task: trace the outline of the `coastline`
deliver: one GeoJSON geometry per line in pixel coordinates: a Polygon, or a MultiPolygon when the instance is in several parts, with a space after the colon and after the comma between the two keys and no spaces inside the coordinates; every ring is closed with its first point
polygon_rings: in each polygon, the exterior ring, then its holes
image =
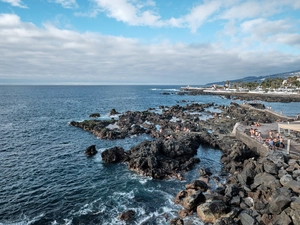
{"type": "Polygon", "coordinates": [[[182,87],[181,90],[182,94],[195,95],[219,95],[229,99],[236,99],[248,101],[252,101],[254,100],[258,101],[275,102],[300,102],[300,94],[294,94],[279,92],[269,92],[267,93],[250,91],[248,92],[237,92],[229,91],[215,90],[204,88],[191,88],[193,87],[186,88],[182,87]]]}
{"type": "MultiPolygon", "coordinates": [[[[253,225],[259,222],[266,224],[266,215],[272,214],[273,221],[296,221],[295,212],[295,202],[300,201],[297,185],[300,185],[299,181],[292,176],[300,172],[300,164],[299,157],[292,155],[287,155],[283,152],[274,151],[261,154],[255,146],[247,146],[245,142],[232,135],[232,130],[237,122],[247,127],[255,122],[264,123],[271,123],[278,120],[278,116],[272,113],[268,114],[262,110],[258,110],[233,103],[229,106],[218,106],[213,104],[194,104],[185,106],[161,107],[163,111],[162,115],[155,114],[148,110],[143,112],[127,112],[116,121],[106,121],[103,126],[97,119],[90,122],[71,122],[71,125],[80,127],[103,139],[123,138],[129,135],[147,133],[157,140],[143,142],[126,152],[119,147],[105,150],[102,154],[103,161],[107,163],[125,162],[129,169],[146,176],[151,176],[156,179],[164,179],[172,177],[183,179],[182,172],[189,171],[198,160],[193,157],[199,145],[205,143],[219,148],[224,152],[221,161],[229,175],[225,184],[217,182],[218,178],[211,178],[209,173],[201,173],[198,180],[189,185],[175,197],[175,203],[182,205],[183,209],[178,212],[179,217],[171,220],[169,224],[175,224],[180,221],[188,220],[188,216],[196,212],[202,221],[213,224],[248,224],[251,219],[253,225]],[[270,197],[277,199],[278,190],[291,190],[289,196],[285,198],[285,204],[279,210],[273,210],[274,204],[263,202],[266,212],[255,206],[254,202],[260,201],[258,196],[266,192],[265,187],[271,193],[270,197]],[[204,121],[196,119],[204,110],[213,107],[221,112],[211,112],[212,117],[204,121]],[[220,188],[214,189],[202,188],[210,179],[215,179],[220,188]],[[203,206],[210,208],[213,203],[217,208],[223,210],[215,212],[209,212],[203,206]],[[105,128],[108,123],[117,124],[119,128],[111,130],[105,128]],[[176,131],[178,126],[188,128],[190,132],[176,131]],[[154,124],[159,124],[166,132],[160,133],[154,124]],[[272,179],[271,183],[261,183],[257,180],[272,179]],[[290,180],[285,183],[281,182],[282,177],[290,180]],[[213,213],[215,218],[206,218],[213,213]],[[293,170],[286,165],[293,164],[293,170]],[[257,196],[253,196],[258,190],[260,194],[257,196]],[[266,167],[266,160],[270,166],[266,167]],[[277,158],[282,159],[279,163],[277,158]],[[178,119],[174,121],[174,117],[178,119]]],[[[240,132],[245,133],[245,129],[240,132]]]]}

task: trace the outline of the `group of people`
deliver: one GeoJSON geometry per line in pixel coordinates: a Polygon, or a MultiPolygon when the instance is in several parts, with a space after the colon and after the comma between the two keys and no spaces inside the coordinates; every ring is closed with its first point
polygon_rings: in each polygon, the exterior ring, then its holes
{"type": "Polygon", "coordinates": [[[278,148],[285,148],[284,140],[282,136],[280,136],[280,133],[277,133],[275,136],[273,131],[269,131],[269,135],[268,137],[264,139],[261,135],[261,131],[260,133],[257,129],[251,128],[250,129],[250,136],[263,144],[264,143],[268,145],[270,149],[275,150],[276,146],[278,148]]]}
{"type": "Polygon", "coordinates": [[[284,140],[282,136],[280,136],[280,133],[277,133],[274,137],[274,133],[271,131],[269,131],[269,136],[266,140],[269,144],[269,148],[273,150],[276,148],[274,147],[285,148],[284,140]]]}

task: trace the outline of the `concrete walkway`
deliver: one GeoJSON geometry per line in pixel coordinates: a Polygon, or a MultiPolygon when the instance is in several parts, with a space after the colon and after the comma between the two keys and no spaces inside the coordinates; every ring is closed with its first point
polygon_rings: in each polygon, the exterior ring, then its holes
{"type": "Polygon", "coordinates": [[[269,109],[260,109],[250,106],[252,105],[245,104],[241,104],[240,106],[248,109],[255,110],[260,112],[264,112],[267,113],[272,114],[282,120],[292,121],[295,120],[295,117],[286,116],[278,113],[269,109]]]}
{"type": "MultiPolygon", "coordinates": [[[[243,130],[244,131],[248,129],[253,128],[257,129],[257,131],[261,132],[261,135],[263,139],[267,138],[269,137],[269,133],[271,130],[274,134],[275,136],[278,132],[278,123],[276,122],[272,123],[266,123],[260,124],[262,125],[258,127],[254,126],[247,126],[239,125],[239,130],[243,130]]],[[[290,154],[294,154],[300,156],[300,143],[293,140],[291,140],[290,147],[290,154]]],[[[285,148],[277,148],[277,150],[287,153],[287,140],[291,138],[284,133],[282,131],[280,134],[283,138],[284,140],[285,148]]],[[[253,141],[257,141],[258,142],[257,140],[253,139],[253,141]]]]}

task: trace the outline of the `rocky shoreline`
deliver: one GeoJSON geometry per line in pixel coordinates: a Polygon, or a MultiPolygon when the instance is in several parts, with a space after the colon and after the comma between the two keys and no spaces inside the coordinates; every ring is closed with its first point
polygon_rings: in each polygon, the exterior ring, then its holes
{"type": "Polygon", "coordinates": [[[185,94],[190,95],[216,95],[223,96],[228,99],[237,100],[250,101],[257,100],[255,101],[276,102],[282,102],[286,103],[291,102],[300,102],[300,95],[298,94],[283,94],[267,93],[239,92],[226,92],[218,91],[204,92],[203,90],[195,89],[182,89],[182,91],[178,92],[178,94],[183,95],[185,94]]]}
{"type": "MultiPolygon", "coordinates": [[[[128,137],[132,135],[149,134],[154,140],[143,142],[126,151],[121,147],[116,146],[103,152],[101,157],[105,163],[116,163],[121,162],[126,163],[129,169],[146,176],[150,176],[156,179],[166,179],[173,177],[184,179],[183,173],[192,169],[201,159],[195,157],[197,150],[201,144],[208,144],[223,150],[221,161],[224,165],[224,170],[230,174],[225,183],[218,182],[219,177],[210,177],[209,168],[205,168],[200,171],[199,178],[188,185],[174,197],[174,203],[182,205],[183,209],[178,212],[178,218],[171,219],[169,224],[184,224],[184,219],[195,212],[204,223],[217,224],[300,224],[300,163],[299,159],[284,155],[283,153],[271,151],[264,157],[260,156],[256,149],[251,149],[240,141],[234,138],[231,134],[234,125],[238,122],[245,125],[250,125],[256,122],[263,123],[270,123],[279,119],[274,115],[268,114],[232,103],[228,106],[215,105],[214,103],[202,104],[193,103],[185,106],[160,107],[162,113],[157,113],[152,108],[142,112],[138,111],[134,112],[129,111],[119,116],[118,120],[112,119],[108,121],[98,120],[88,120],[81,122],[72,121],[70,125],[79,127],[103,139],[114,139],[128,137]],[[211,189],[208,184],[209,179],[214,179],[219,186],[215,189],[211,189]],[[206,120],[200,120],[202,114],[206,115],[206,120]]],[[[129,219],[133,217],[123,217],[129,219]]]]}

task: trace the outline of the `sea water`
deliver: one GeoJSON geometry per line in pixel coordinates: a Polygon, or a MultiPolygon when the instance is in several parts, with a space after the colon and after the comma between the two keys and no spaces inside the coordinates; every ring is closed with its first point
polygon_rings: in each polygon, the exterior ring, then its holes
{"type": "MultiPolygon", "coordinates": [[[[205,146],[200,146],[197,155],[201,161],[194,169],[184,175],[187,180],[181,181],[173,179],[161,181],[142,176],[128,170],[125,164],[109,164],[103,163],[100,153],[106,149],[116,146],[122,147],[126,150],[143,141],[152,139],[147,135],[135,136],[120,140],[100,140],[92,134],[75,127],[68,126],[70,121],[81,121],[87,119],[90,114],[97,112],[101,114],[101,118],[109,118],[109,111],[114,108],[121,113],[128,111],[141,111],[162,106],[166,106],[213,102],[220,105],[228,105],[231,101],[217,96],[191,96],[174,94],[179,90],[180,86],[0,86],[0,225],[47,224],[51,225],[62,224],[127,224],[118,220],[119,213],[132,208],[136,213],[130,224],[169,224],[170,219],[177,216],[177,212],[181,207],[173,203],[175,195],[184,188],[185,184],[199,177],[198,168],[210,168],[215,175],[220,174],[222,167],[220,163],[221,151],[205,146]],[[83,153],[86,148],[94,143],[99,153],[93,157],[86,157],[83,153]]],[[[296,107],[300,108],[298,103],[267,103],[275,109],[281,110],[285,113],[294,113],[296,107]]],[[[196,216],[185,219],[187,224],[203,224],[196,216]]]]}

